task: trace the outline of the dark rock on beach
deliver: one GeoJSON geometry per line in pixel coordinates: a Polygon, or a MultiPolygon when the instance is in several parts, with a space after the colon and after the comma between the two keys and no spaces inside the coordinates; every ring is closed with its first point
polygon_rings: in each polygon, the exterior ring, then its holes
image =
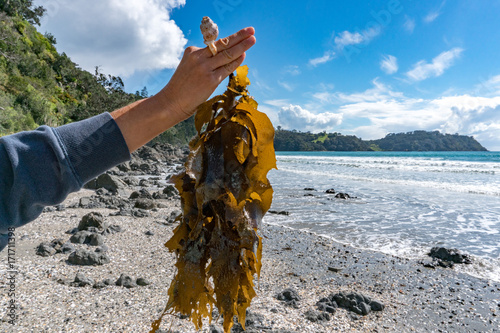
{"type": "Polygon", "coordinates": [[[369,297],[358,293],[349,293],[339,292],[339,293],[330,295],[328,298],[322,298],[318,303],[318,308],[321,310],[326,311],[328,306],[336,308],[337,306],[348,310],[360,315],[366,315],[373,311],[381,311],[384,309],[384,305],[381,302],[373,300],[369,297]]]}
{"type": "Polygon", "coordinates": [[[342,199],[348,199],[352,197],[349,194],[345,193],[337,193],[335,196],[335,198],[342,199]]]}
{"type": "Polygon", "coordinates": [[[269,210],[268,213],[272,214],[283,215],[288,216],[291,214],[287,211],[281,211],[269,210]]]}
{"type": "Polygon", "coordinates": [[[115,285],[120,286],[122,286],[128,288],[132,288],[137,287],[137,284],[135,280],[129,276],[125,274],[121,274],[117,281],[116,280],[115,285]]]}
{"type": "Polygon", "coordinates": [[[44,257],[51,256],[55,254],[56,253],[56,249],[53,248],[50,243],[46,242],[41,242],[36,249],[36,254],[44,257]]]}
{"type": "Polygon", "coordinates": [[[332,188],[327,190],[326,189],[325,193],[330,194],[334,194],[337,192],[332,188]]]}
{"type": "Polygon", "coordinates": [[[109,257],[104,253],[99,253],[93,252],[83,249],[78,249],[69,255],[68,259],[68,263],[76,265],[103,265],[109,263],[110,261],[109,257]]]}
{"type": "Polygon", "coordinates": [[[301,299],[297,292],[293,289],[291,288],[287,288],[281,292],[276,295],[276,298],[281,301],[285,301],[285,305],[295,308],[298,308],[298,303],[301,299]]]}
{"type": "Polygon", "coordinates": [[[88,230],[89,227],[93,227],[104,230],[107,226],[102,215],[103,214],[101,214],[97,212],[92,212],[87,214],[83,217],[79,223],[78,228],[80,230],[88,230]]]}
{"type": "Polygon", "coordinates": [[[105,173],[101,175],[85,184],[84,188],[89,189],[93,189],[95,190],[100,188],[104,188],[113,193],[117,193],[124,189],[126,186],[125,182],[120,179],[119,177],[105,173]]]}
{"type": "Polygon", "coordinates": [[[89,285],[91,286],[94,285],[94,281],[90,278],[86,277],[83,273],[77,273],[74,280],[73,285],[77,286],[82,287],[89,285]]]}
{"type": "Polygon", "coordinates": [[[316,311],[314,310],[308,310],[304,315],[308,320],[314,323],[322,321],[328,321],[330,320],[330,316],[328,313],[316,311]]]}
{"type": "Polygon", "coordinates": [[[455,249],[449,249],[441,247],[433,247],[428,254],[430,257],[444,261],[451,262],[459,264],[472,264],[472,261],[469,255],[465,254],[461,254],[459,250],[455,249]]]}

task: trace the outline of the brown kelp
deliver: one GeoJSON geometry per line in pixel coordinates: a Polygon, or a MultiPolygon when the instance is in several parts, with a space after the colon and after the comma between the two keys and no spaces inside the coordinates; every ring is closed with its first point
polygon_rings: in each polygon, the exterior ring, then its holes
{"type": "Polygon", "coordinates": [[[266,176],[269,170],[277,167],[273,145],[274,129],[268,117],[256,109],[258,105],[248,93],[247,87],[250,83],[247,77],[248,67],[238,67],[235,75],[231,75],[227,89],[224,93],[213,98],[198,107],[195,117],[195,124],[198,134],[190,143],[190,153],[185,164],[185,171],[172,178],[181,196],[182,214],[176,219],[180,222],[172,237],[165,245],[171,251],[177,253],[176,272],[168,291],[169,299],[162,316],[152,324],[152,332],[156,332],[165,313],[179,313],[189,316],[198,330],[202,325],[202,318],[210,316],[215,305],[224,318],[224,331],[229,332],[233,323],[235,314],[244,328],[246,310],[255,295],[253,279],[260,274],[262,253],[262,238],[256,233],[263,217],[270,207],[274,190],[266,176]]]}

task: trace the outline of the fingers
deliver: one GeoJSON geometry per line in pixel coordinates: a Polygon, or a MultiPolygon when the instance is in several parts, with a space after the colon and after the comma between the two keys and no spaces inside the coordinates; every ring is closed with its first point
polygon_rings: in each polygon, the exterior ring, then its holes
{"type": "Polygon", "coordinates": [[[220,84],[223,80],[230,74],[236,70],[243,62],[245,58],[245,53],[243,53],[235,60],[231,62],[225,64],[218,68],[214,71],[215,75],[220,84]]]}
{"type": "MultiPolygon", "coordinates": [[[[232,35],[218,40],[215,44],[218,53],[228,49],[241,42],[242,41],[255,34],[255,31],[253,27],[248,27],[241,30],[232,35]]],[[[213,56],[211,52],[208,47],[204,49],[206,54],[208,58],[213,56]]]]}
{"type": "Polygon", "coordinates": [[[213,68],[217,68],[229,63],[237,59],[244,53],[253,46],[256,42],[256,38],[252,35],[229,48],[219,51],[217,55],[213,57],[212,64],[213,68]]]}

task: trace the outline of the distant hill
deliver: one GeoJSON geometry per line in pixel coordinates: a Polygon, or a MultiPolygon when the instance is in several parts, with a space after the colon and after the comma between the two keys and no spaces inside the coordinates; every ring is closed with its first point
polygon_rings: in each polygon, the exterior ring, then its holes
{"type": "Polygon", "coordinates": [[[487,151],[484,147],[472,137],[455,134],[443,134],[438,131],[415,131],[406,133],[388,134],[384,139],[365,141],[355,136],[343,135],[339,133],[324,133],[315,134],[308,132],[303,132],[284,130],[280,128],[276,129],[274,145],[276,151],[487,151]]]}
{"type": "MultiPolygon", "coordinates": [[[[41,125],[57,126],[91,117],[106,111],[110,112],[137,100],[147,97],[148,93],[146,88],[133,94],[125,92],[122,78],[101,73],[97,67],[94,73],[90,73],[78,67],[66,54],[56,52],[56,39],[49,33],[43,35],[37,31],[34,25],[38,24],[45,10],[41,7],[35,7],[30,0],[6,1],[0,0],[0,136],[27,130],[31,130],[41,125]]],[[[156,140],[185,144],[195,134],[194,119],[189,119],[166,132],[156,140]]]]}

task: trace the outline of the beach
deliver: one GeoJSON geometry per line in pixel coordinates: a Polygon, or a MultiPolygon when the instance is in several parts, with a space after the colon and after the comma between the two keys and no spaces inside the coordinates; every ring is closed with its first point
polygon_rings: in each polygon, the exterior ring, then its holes
{"type": "MultiPolygon", "coordinates": [[[[1,284],[2,332],[148,332],[152,322],[159,317],[167,302],[167,290],[175,271],[175,256],[163,246],[177,224],[171,217],[181,210],[179,198],[164,191],[168,175],[179,169],[179,163],[165,163],[163,169],[151,176],[146,169],[134,175],[143,184],[125,185],[114,194],[100,190],[85,189],[69,196],[62,206],[48,209],[36,221],[15,230],[15,298],[7,293],[12,287],[8,281],[7,250],[2,251],[1,284]],[[103,232],[98,245],[70,243],[83,217],[92,212],[100,213],[109,233],[103,232]],[[79,249],[94,252],[108,256],[102,265],[69,264],[71,253],[79,249]],[[42,256],[36,254],[39,243],[55,240],[71,244],[74,250],[42,256]],[[131,208],[125,208],[133,191],[143,196],[141,189],[162,194],[152,199],[145,199],[131,208]],[[17,307],[15,325],[10,324],[7,309],[13,298],[17,307]],[[117,280],[126,281],[128,277],[130,284],[116,285],[117,280]]],[[[500,332],[500,282],[476,277],[453,268],[424,267],[420,259],[405,258],[376,251],[356,248],[310,231],[299,230],[276,224],[271,214],[265,220],[258,233],[264,238],[261,277],[255,281],[257,294],[248,310],[246,332],[500,332]],[[383,306],[383,311],[371,311],[365,315],[340,307],[327,311],[317,305],[320,300],[339,293],[346,295],[354,293],[383,306]]],[[[206,319],[202,329],[197,331],[189,318],[176,315],[165,316],[158,332],[221,332],[221,320],[215,312],[211,325],[206,319]]],[[[131,171],[113,170],[122,180],[132,175],[131,171]]],[[[156,156],[144,153],[143,160],[153,162],[156,156]]],[[[241,329],[237,324],[232,330],[239,333],[241,329]]]]}

